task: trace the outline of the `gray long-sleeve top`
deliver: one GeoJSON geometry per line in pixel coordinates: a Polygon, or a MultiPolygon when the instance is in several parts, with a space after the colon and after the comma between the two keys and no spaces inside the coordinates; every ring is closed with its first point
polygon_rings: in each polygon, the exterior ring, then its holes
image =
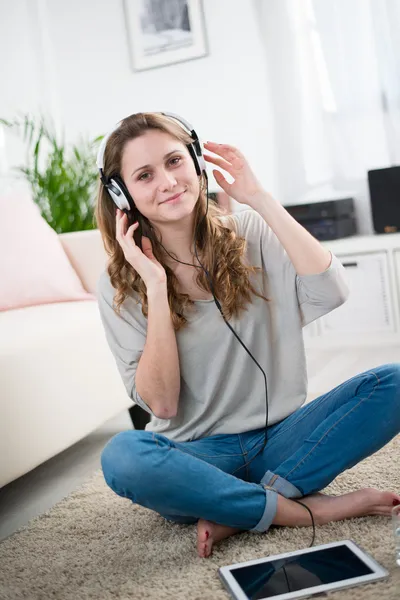
{"type": "MultiPolygon", "coordinates": [[[[163,434],[174,441],[186,441],[217,434],[241,433],[265,427],[266,417],[266,394],[263,374],[226,325],[213,300],[199,300],[195,302],[195,312],[187,313],[188,324],[176,333],[179,357],[181,382],[178,412],[172,419],[158,419],[136,391],[135,382],[136,369],[146,341],[147,321],[134,297],[128,297],[122,305],[120,317],[113,309],[114,291],[106,271],[100,277],[98,285],[98,298],[100,313],[109,345],[130,398],[153,416],[145,429],[163,434]]],[[[344,267],[334,255],[327,270],[318,274],[298,275],[285,250],[272,230],[258,213],[250,209],[233,214],[238,234],[247,240],[246,259],[250,265],[261,267],[265,274],[250,275],[254,286],[268,298],[269,302],[255,296],[239,317],[230,319],[231,325],[266,373],[268,386],[268,424],[271,425],[287,417],[305,402],[307,394],[307,372],[302,327],[343,304],[348,294],[344,267]]]]}

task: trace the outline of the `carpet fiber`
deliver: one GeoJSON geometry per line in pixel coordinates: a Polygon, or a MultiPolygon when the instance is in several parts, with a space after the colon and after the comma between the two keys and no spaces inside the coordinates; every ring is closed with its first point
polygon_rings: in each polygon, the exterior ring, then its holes
{"type": "MultiPolygon", "coordinates": [[[[313,528],[274,528],[264,535],[245,532],[225,540],[215,547],[210,559],[198,559],[196,552],[196,527],[169,523],[152,511],[132,505],[131,501],[117,497],[104,483],[101,471],[97,471],[85,485],[44,514],[36,518],[0,545],[0,600],[92,599],[188,600],[207,599],[224,600],[229,597],[219,580],[217,569],[221,566],[310,546],[313,528]]],[[[386,581],[339,591],[329,595],[339,600],[400,600],[400,568],[395,565],[395,550],[390,518],[374,516],[354,519],[317,527],[315,544],[352,538],[390,572],[390,577],[386,581]]],[[[367,487],[400,492],[400,435],[382,450],[339,476],[325,491],[336,495],[367,487]]]]}

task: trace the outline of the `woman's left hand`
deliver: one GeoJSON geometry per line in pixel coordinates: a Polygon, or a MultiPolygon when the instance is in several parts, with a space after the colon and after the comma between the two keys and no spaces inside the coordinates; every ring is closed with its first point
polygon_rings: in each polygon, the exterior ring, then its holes
{"type": "Polygon", "coordinates": [[[213,174],[218,184],[230,197],[241,203],[251,206],[258,196],[266,194],[242,153],[235,147],[225,144],[219,144],[211,142],[205,142],[204,148],[218,155],[218,157],[212,156],[208,154],[204,154],[204,159],[208,162],[212,163],[221,168],[231,175],[234,179],[233,183],[228,183],[223,174],[217,170],[213,170],[213,174]]]}

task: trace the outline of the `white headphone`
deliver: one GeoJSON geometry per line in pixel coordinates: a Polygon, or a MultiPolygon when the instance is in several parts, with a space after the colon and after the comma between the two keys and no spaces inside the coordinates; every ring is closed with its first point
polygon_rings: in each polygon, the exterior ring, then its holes
{"type": "MultiPolygon", "coordinates": [[[[99,170],[101,180],[113,201],[119,209],[130,211],[134,209],[134,202],[128,190],[120,176],[114,176],[108,179],[104,174],[103,170],[104,166],[104,156],[105,150],[108,140],[114,131],[120,127],[121,121],[103,138],[99,148],[96,163],[99,170]]],[[[197,176],[204,174],[207,180],[206,165],[203,155],[199,138],[193,127],[185,120],[177,115],[167,112],[161,112],[161,114],[177,121],[183,129],[185,129],[194,141],[186,145],[195,165],[197,176]]]]}

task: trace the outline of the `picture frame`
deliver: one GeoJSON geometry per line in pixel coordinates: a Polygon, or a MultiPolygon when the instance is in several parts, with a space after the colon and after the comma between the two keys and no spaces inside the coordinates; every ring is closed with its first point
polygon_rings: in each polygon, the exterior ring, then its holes
{"type": "Polygon", "coordinates": [[[202,0],[123,0],[131,65],[134,71],[142,71],[171,65],[208,56],[208,46],[202,0]]]}

